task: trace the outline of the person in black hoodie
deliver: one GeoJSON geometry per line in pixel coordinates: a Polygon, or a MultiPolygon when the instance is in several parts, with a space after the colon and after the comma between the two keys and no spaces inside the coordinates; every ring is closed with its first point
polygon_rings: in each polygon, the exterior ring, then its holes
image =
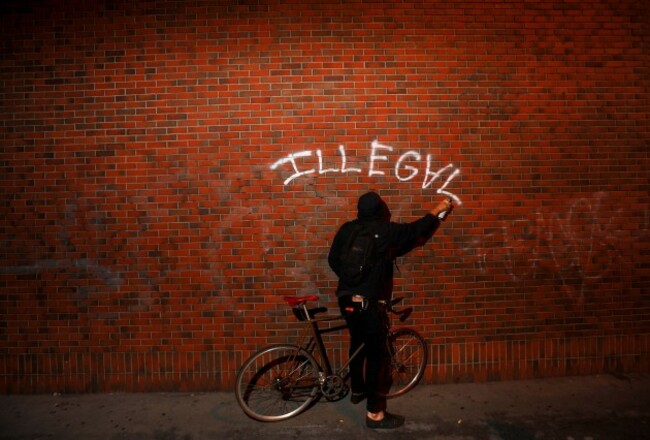
{"type": "Polygon", "coordinates": [[[393,287],[393,264],[395,259],[426,243],[433,235],[441,223],[439,216],[453,208],[451,201],[446,199],[442,201],[422,217],[410,223],[399,223],[391,221],[391,213],[383,199],[376,192],[369,192],[359,197],[357,219],[344,223],[334,237],[328,257],[328,263],[339,278],[336,294],[341,312],[345,318],[350,334],[350,356],[364,342],[365,346],[360,356],[356,357],[350,365],[351,377],[352,403],[357,404],[367,398],[366,407],[367,411],[366,426],[376,429],[390,429],[400,427],[404,422],[404,417],[386,412],[386,401],[381,392],[386,381],[383,372],[386,361],[386,342],[388,326],[388,318],[385,303],[391,300],[393,287]],[[358,222],[372,223],[375,232],[377,261],[362,282],[356,286],[348,285],[341,277],[341,256],[346,240],[354,226],[358,222]],[[365,361],[365,375],[363,367],[365,361]]]}

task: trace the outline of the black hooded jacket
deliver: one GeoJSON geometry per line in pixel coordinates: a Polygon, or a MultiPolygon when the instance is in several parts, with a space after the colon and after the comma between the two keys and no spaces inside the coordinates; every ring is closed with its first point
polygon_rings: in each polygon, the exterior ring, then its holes
{"type": "Polygon", "coordinates": [[[339,297],[352,294],[361,295],[371,299],[379,299],[388,300],[392,297],[393,281],[393,263],[394,259],[407,253],[417,247],[425,244],[433,235],[441,223],[437,217],[429,213],[412,223],[398,223],[390,221],[391,214],[386,204],[379,195],[373,192],[369,192],[360,197],[358,203],[358,218],[342,225],[333,240],[328,257],[328,262],[333,271],[339,276],[339,282],[336,294],[339,297]],[[353,287],[345,284],[340,278],[341,251],[352,226],[356,222],[373,222],[378,233],[377,250],[380,260],[379,264],[375,264],[367,279],[362,284],[353,287]]]}

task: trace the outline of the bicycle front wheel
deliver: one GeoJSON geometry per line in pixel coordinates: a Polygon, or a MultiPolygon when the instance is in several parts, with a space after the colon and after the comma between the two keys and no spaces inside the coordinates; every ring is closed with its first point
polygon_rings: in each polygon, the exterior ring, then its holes
{"type": "Polygon", "coordinates": [[[428,350],[426,343],[422,336],[414,330],[407,328],[402,328],[390,333],[388,337],[388,348],[390,356],[390,387],[386,395],[387,398],[392,398],[405,394],[416,386],[423,376],[426,367],[428,350]]]}
{"type": "Polygon", "coordinates": [[[318,364],[311,354],[296,346],[290,345],[278,345],[265,348],[256,353],[244,363],[237,375],[235,392],[238,404],[247,415],[256,420],[264,422],[269,422],[285,420],[302,412],[319,396],[320,386],[318,381],[320,368],[318,364]]]}

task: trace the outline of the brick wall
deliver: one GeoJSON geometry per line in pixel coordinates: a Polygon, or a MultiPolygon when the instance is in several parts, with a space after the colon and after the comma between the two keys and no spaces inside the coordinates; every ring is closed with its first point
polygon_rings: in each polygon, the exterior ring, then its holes
{"type": "MultiPolygon", "coordinates": [[[[446,193],[462,204],[429,244],[400,259],[395,291],[415,308],[410,325],[420,330],[431,345],[427,382],[472,381],[650,370],[649,50],[649,8],[643,1],[401,1],[389,2],[339,1],[20,1],[2,2],[0,34],[0,388],[4,393],[229,389],[243,359],[265,344],[294,338],[297,329],[282,296],[320,293],[320,303],[334,311],[335,279],[325,260],[336,226],[355,215],[355,199],[370,188],[384,195],[397,221],[413,221],[446,193]]],[[[340,359],[345,337],[330,340],[340,359]]]]}

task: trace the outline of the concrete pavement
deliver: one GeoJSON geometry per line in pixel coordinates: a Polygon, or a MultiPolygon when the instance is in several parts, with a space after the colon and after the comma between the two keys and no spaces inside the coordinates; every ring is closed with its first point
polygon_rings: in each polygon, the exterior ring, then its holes
{"type": "Polygon", "coordinates": [[[321,401],[304,413],[287,421],[275,423],[261,423],[249,419],[238,407],[233,393],[220,392],[210,393],[83,394],[79,395],[0,395],[0,440],[70,439],[83,440],[107,439],[160,440],[247,439],[261,438],[265,440],[392,439],[514,440],[623,440],[650,439],[650,375],[635,375],[623,376],[600,375],[595,376],[473,384],[421,385],[406,395],[389,401],[389,410],[407,416],[406,425],[394,431],[373,431],[366,428],[364,422],[364,403],[354,406],[346,399],[336,402],[321,401]]]}

